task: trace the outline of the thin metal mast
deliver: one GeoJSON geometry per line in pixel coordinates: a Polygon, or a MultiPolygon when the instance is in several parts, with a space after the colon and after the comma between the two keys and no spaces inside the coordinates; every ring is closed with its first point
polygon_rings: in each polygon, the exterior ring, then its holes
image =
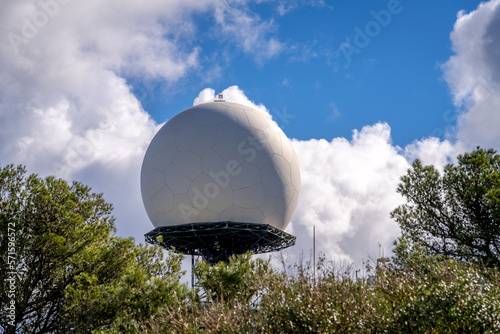
{"type": "Polygon", "coordinates": [[[315,286],[316,273],[315,275],[316,269],[316,264],[315,247],[315,225],[313,225],[313,276],[314,274],[313,281],[315,286]]]}

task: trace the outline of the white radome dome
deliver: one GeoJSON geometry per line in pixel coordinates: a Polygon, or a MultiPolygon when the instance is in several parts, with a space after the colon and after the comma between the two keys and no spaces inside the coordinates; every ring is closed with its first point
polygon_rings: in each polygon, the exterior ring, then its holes
{"type": "Polygon", "coordinates": [[[279,127],[265,114],[252,108],[240,104],[227,102],[213,102],[198,105],[185,110],[168,121],[158,132],[150,144],[144,158],[141,173],[141,189],[143,201],[148,215],[155,227],[187,224],[192,223],[229,221],[234,222],[268,224],[282,230],[289,224],[298,202],[301,181],[298,161],[290,141],[279,127]]]}

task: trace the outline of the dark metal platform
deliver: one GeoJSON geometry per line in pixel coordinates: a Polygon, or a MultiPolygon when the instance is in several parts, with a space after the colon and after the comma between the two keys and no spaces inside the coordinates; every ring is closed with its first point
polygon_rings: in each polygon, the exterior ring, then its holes
{"type": "Polygon", "coordinates": [[[222,261],[227,262],[230,256],[251,252],[255,254],[278,251],[291,246],[295,244],[296,237],[289,234],[268,224],[241,223],[226,221],[224,222],[197,223],[169,226],[160,226],[144,235],[148,243],[160,245],[165,248],[180,253],[203,256],[204,260],[210,263],[216,263],[222,261]]]}

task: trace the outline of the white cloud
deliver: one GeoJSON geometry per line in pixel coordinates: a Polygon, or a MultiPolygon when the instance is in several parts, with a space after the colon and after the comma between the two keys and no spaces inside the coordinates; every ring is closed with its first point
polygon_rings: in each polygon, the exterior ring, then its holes
{"type": "Polygon", "coordinates": [[[360,131],[355,131],[351,140],[336,138],[329,142],[325,140],[292,141],[300,161],[302,176],[302,189],[298,209],[292,221],[291,229],[298,238],[296,247],[300,250],[312,249],[312,231],[315,224],[317,247],[329,256],[359,263],[361,258],[378,255],[377,244],[381,244],[387,254],[391,248],[391,243],[400,233],[396,223],[389,218],[389,213],[405,200],[395,192],[401,176],[406,174],[410,162],[417,158],[427,165],[435,165],[441,172],[446,164],[455,161],[458,154],[472,150],[478,145],[500,149],[500,31],[500,0],[494,0],[482,4],[470,14],[460,13],[451,36],[455,54],[443,67],[446,81],[450,86],[457,106],[464,109],[458,120],[456,137],[443,141],[433,137],[416,140],[402,150],[391,144],[389,127],[385,122],[365,127],[360,131]]]}
{"type": "Polygon", "coordinates": [[[210,2],[160,1],[107,1],[66,2],[49,0],[38,2],[21,0],[2,4],[2,38],[0,42],[0,125],[0,156],[2,165],[13,163],[24,163],[31,172],[79,180],[105,195],[106,199],[114,204],[118,233],[123,236],[133,236],[140,242],[144,241],[143,234],[151,228],[140,198],[139,185],[140,169],[144,152],[158,127],[134,95],[123,76],[154,78],[174,82],[198,66],[199,47],[187,47],[178,41],[184,38],[190,39],[194,28],[186,18],[191,12],[210,9],[210,2]]]}
{"type": "MultiPolygon", "coordinates": [[[[124,77],[159,79],[173,83],[200,66],[200,49],[195,42],[196,27],[188,16],[194,12],[210,12],[214,14],[221,32],[248,53],[262,59],[274,56],[282,51],[282,44],[271,36],[276,27],[272,21],[263,21],[240,5],[206,1],[109,1],[104,3],[94,0],[83,2],[43,2],[55,4],[49,12],[29,0],[2,3],[3,30],[20,38],[11,43],[7,37],[0,41],[0,156],[2,164],[13,163],[26,164],[30,171],[79,180],[105,194],[105,198],[114,204],[118,233],[123,236],[132,236],[142,243],[144,233],[152,229],[140,199],[139,182],[140,169],[145,149],[158,127],[133,94],[124,77]],[[26,35],[29,27],[44,10],[47,21],[26,35]]],[[[351,141],[339,137],[331,141],[293,141],[302,166],[303,189],[298,210],[291,227],[299,237],[297,246],[292,250],[295,254],[310,248],[312,224],[316,224],[319,235],[318,244],[329,255],[358,261],[380,242],[388,249],[398,230],[387,214],[402,200],[394,191],[399,177],[408,165],[390,142],[390,130],[386,124],[376,124],[355,132],[351,141]]],[[[223,90],[224,99],[252,107],[270,116],[269,110],[263,105],[251,101],[237,85],[223,90]]],[[[194,104],[212,101],[216,92],[208,87],[195,99],[194,104]]]]}
{"type": "Polygon", "coordinates": [[[425,164],[432,164],[442,171],[445,164],[456,161],[457,155],[474,149],[478,146],[500,150],[500,94],[500,0],[494,0],[480,4],[477,9],[468,14],[463,11],[459,12],[453,30],[450,35],[453,50],[455,54],[443,65],[444,77],[450,88],[457,110],[458,115],[454,133],[448,135],[448,140],[441,141],[437,138],[432,137],[416,140],[404,149],[404,155],[410,162],[418,158],[425,164]]]}
{"type": "Polygon", "coordinates": [[[479,4],[477,9],[468,14],[460,11],[451,36],[452,46],[455,53],[443,66],[445,78],[451,89],[456,105],[465,107],[465,112],[459,117],[457,139],[469,150],[478,145],[500,149],[500,100],[500,0],[494,0],[479,4]]]}
{"type": "Polygon", "coordinates": [[[224,2],[220,1],[215,9],[215,18],[219,28],[221,36],[228,38],[241,48],[244,52],[255,56],[256,61],[261,62],[261,61],[279,55],[284,49],[284,44],[274,37],[268,37],[274,33],[277,28],[272,19],[268,20],[263,20],[256,14],[248,10],[246,1],[240,2],[234,1],[224,2]]]}
{"type": "MultiPolygon", "coordinates": [[[[392,145],[389,126],[385,123],[378,123],[372,126],[366,126],[360,131],[354,130],[352,139],[335,138],[331,141],[313,139],[305,141],[293,140],[293,145],[299,159],[302,178],[302,187],[297,211],[287,231],[297,236],[297,245],[287,252],[293,256],[298,256],[303,252],[312,249],[312,227],[316,224],[318,252],[324,252],[329,258],[353,261],[360,265],[362,258],[368,259],[369,254],[375,258],[378,254],[378,244],[381,244],[388,254],[392,248],[392,243],[399,234],[399,226],[389,218],[389,212],[403,202],[403,198],[395,192],[400,178],[408,170],[409,164],[398,148],[392,145]]],[[[241,103],[266,112],[265,106],[250,101],[243,91],[236,86],[232,86],[223,91],[225,101],[241,103]]],[[[215,97],[215,89],[205,88],[195,99],[193,105],[213,101],[215,97]]],[[[423,155],[417,150],[413,149],[415,157],[423,155]]]]}
{"type": "Polygon", "coordinates": [[[193,106],[204,103],[213,102],[215,99],[215,90],[211,88],[206,88],[202,90],[194,100],[193,102],[193,106]]]}
{"type": "MultiPolygon", "coordinates": [[[[200,63],[199,28],[193,20],[193,14],[202,13],[215,16],[218,22],[213,29],[229,39],[245,37],[242,44],[235,40],[235,44],[246,52],[262,58],[274,56],[282,45],[270,36],[275,27],[272,22],[263,20],[246,9],[246,4],[238,5],[217,0],[121,1],[21,0],[1,3],[0,78],[0,164],[19,163],[27,165],[29,170],[44,175],[52,174],[69,179],[77,179],[105,194],[106,199],[114,204],[119,235],[132,236],[143,242],[143,234],[151,227],[140,200],[138,178],[144,152],[158,127],[133,94],[125,78],[132,78],[145,84],[149,81],[159,80],[171,84],[204,66],[200,63]]],[[[265,107],[244,100],[244,96],[237,87],[227,89],[227,96],[265,111],[265,107]]]]}
{"type": "Polygon", "coordinates": [[[333,122],[342,115],[338,109],[338,108],[335,102],[331,102],[328,107],[332,110],[328,113],[326,120],[328,122],[333,122]]]}
{"type": "Polygon", "coordinates": [[[353,261],[359,265],[362,258],[367,259],[369,255],[376,259],[378,255],[378,242],[389,253],[393,242],[399,234],[399,226],[389,218],[389,213],[404,200],[396,191],[400,176],[404,174],[410,165],[391,143],[390,128],[386,123],[378,123],[371,126],[366,126],[360,131],[354,131],[352,139],[336,138],[329,142],[323,139],[303,141],[294,140],[293,144],[300,162],[302,181],[302,187],[297,211],[292,221],[291,230],[297,237],[297,250],[308,250],[312,248],[312,225],[316,225],[317,252],[324,252],[329,258],[353,261]]]}
{"type": "Polygon", "coordinates": [[[143,2],[129,1],[126,6],[116,1],[103,3],[96,1],[62,3],[63,1],[48,0],[43,2],[21,1],[5,6],[3,16],[8,19],[4,24],[7,37],[0,42],[0,118],[3,124],[9,124],[0,130],[0,137],[2,141],[2,159],[36,165],[36,170],[46,173],[65,171],[64,177],[95,162],[122,166],[139,155],[156,129],[156,125],[131,93],[130,88],[121,76],[125,73],[132,75],[150,75],[170,81],[178,80],[188,69],[197,66],[197,47],[184,51],[172,41],[162,36],[183,24],[182,17],[177,17],[188,5],[172,1],[168,4],[158,1],[143,2]],[[168,23],[160,23],[160,18],[169,18],[168,23]]]}
{"type": "Polygon", "coordinates": [[[457,155],[463,151],[460,146],[460,144],[452,144],[449,140],[440,141],[439,138],[431,137],[418,140],[416,140],[411,144],[405,147],[404,154],[408,161],[413,161],[418,158],[424,165],[432,165],[442,172],[445,165],[454,161],[457,155]]]}
{"type": "Polygon", "coordinates": [[[305,5],[315,7],[326,7],[331,9],[334,7],[330,6],[327,6],[323,0],[280,0],[276,9],[279,15],[283,16],[292,11],[300,7],[305,5]]]}
{"type": "MultiPolygon", "coordinates": [[[[198,29],[191,17],[193,13],[214,15],[216,24],[214,31],[260,61],[281,54],[285,46],[273,35],[278,28],[272,20],[264,20],[247,9],[248,2],[177,0],[83,1],[44,0],[37,3],[31,0],[1,2],[0,80],[0,163],[25,163],[31,171],[80,180],[105,194],[105,198],[114,203],[119,234],[143,241],[143,234],[152,228],[143,208],[139,188],[139,171],[145,149],[158,127],[133,94],[124,77],[173,83],[203,66],[196,37],[198,29]]],[[[303,186],[299,206],[291,227],[299,239],[293,251],[297,254],[312,247],[312,224],[317,226],[319,248],[329,255],[357,261],[369,254],[376,255],[379,241],[388,252],[392,241],[399,233],[396,223],[390,220],[388,213],[404,200],[394,190],[409,165],[406,159],[420,158],[425,162],[442,166],[466,146],[484,145],[498,147],[500,140],[498,109],[500,105],[499,25],[500,0],[484,3],[474,13],[459,15],[452,37],[455,54],[445,65],[445,77],[453,92],[456,102],[466,106],[466,112],[459,120],[458,144],[431,138],[416,141],[404,149],[404,156],[391,142],[389,125],[379,123],[354,132],[352,139],[292,141],[301,163],[303,186]]],[[[249,106],[270,115],[267,108],[250,100],[237,85],[224,89],[224,99],[249,106]]],[[[206,88],[194,101],[194,105],[215,99],[214,89],[206,88]]]]}
{"type": "Polygon", "coordinates": [[[491,147],[500,151],[500,94],[500,0],[493,0],[479,5],[477,9],[468,14],[463,11],[459,12],[452,32],[450,36],[454,54],[443,66],[444,77],[449,86],[457,108],[458,117],[454,133],[448,135],[448,140],[441,141],[437,138],[432,137],[416,140],[404,149],[404,155],[410,162],[417,158],[427,165],[435,165],[441,172],[447,163],[454,163],[458,154],[475,149],[476,146],[491,147]]]}
{"type": "MultiPolygon", "coordinates": [[[[248,99],[248,98],[240,88],[236,85],[234,85],[229,87],[222,91],[224,101],[237,103],[248,106],[255,109],[260,111],[269,117],[272,118],[272,117],[268,110],[262,103],[258,104],[248,99]]],[[[215,100],[216,96],[215,90],[211,88],[206,88],[199,93],[199,95],[193,100],[193,106],[203,103],[212,102],[215,100]]]]}

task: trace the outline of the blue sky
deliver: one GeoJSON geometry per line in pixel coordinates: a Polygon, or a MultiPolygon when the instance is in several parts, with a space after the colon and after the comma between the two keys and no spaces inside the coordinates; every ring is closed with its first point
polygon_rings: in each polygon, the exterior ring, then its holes
{"type": "Polygon", "coordinates": [[[162,124],[197,101],[209,101],[221,87],[228,101],[243,103],[270,113],[291,140],[300,162],[302,185],[298,208],[287,231],[299,236],[296,246],[288,251],[292,257],[311,251],[313,225],[316,226],[318,250],[329,258],[358,263],[370,256],[376,257],[380,248],[389,252],[393,241],[400,233],[397,224],[390,219],[390,211],[405,201],[396,191],[400,179],[415,158],[441,169],[460,153],[482,146],[500,148],[500,0],[480,1],[448,0],[425,1],[413,0],[335,1],[309,0],[93,0],[81,1],[59,0],[0,0],[0,165],[24,164],[30,172],[81,181],[103,195],[113,205],[118,235],[143,241],[143,235],[152,229],[141,200],[139,176],[142,160],[149,143],[162,124]]]}
{"type": "MultiPolygon", "coordinates": [[[[453,53],[449,36],[460,10],[469,11],[477,7],[478,1],[442,1],[432,2],[402,0],[394,3],[397,13],[390,15],[389,23],[380,27],[380,32],[368,38],[367,46],[359,49],[360,53],[352,53],[349,60],[345,57],[350,50],[342,44],[350,42],[354,47],[358,28],[364,32],[368,23],[376,21],[372,13],[387,12],[389,1],[355,1],[318,4],[301,4],[281,16],[275,3],[266,2],[250,6],[251,10],[263,21],[273,22],[267,38],[275,38],[284,44],[284,51],[268,59],[241,50],[231,42],[217,38],[212,19],[197,16],[197,40],[202,49],[201,71],[181,80],[179,89],[157,89],[141,99],[144,107],[159,123],[191,105],[193,97],[206,86],[217,90],[237,84],[251,100],[265,104],[271,112],[276,108],[294,116],[287,125],[287,135],[299,139],[322,138],[331,139],[338,136],[349,137],[352,130],[381,121],[388,122],[392,129],[392,138],[397,145],[404,146],[417,139],[430,135],[444,137],[444,131],[435,130],[451,126],[450,119],[456,110],[448,87],[443,78],[441,67],[453,53]],[[202,78],[215,66],[220,66],[220,74],[207,78],[202,78]]],[[[142,86],[139,81],[135,89],[140,94],[142,86]]]]}

